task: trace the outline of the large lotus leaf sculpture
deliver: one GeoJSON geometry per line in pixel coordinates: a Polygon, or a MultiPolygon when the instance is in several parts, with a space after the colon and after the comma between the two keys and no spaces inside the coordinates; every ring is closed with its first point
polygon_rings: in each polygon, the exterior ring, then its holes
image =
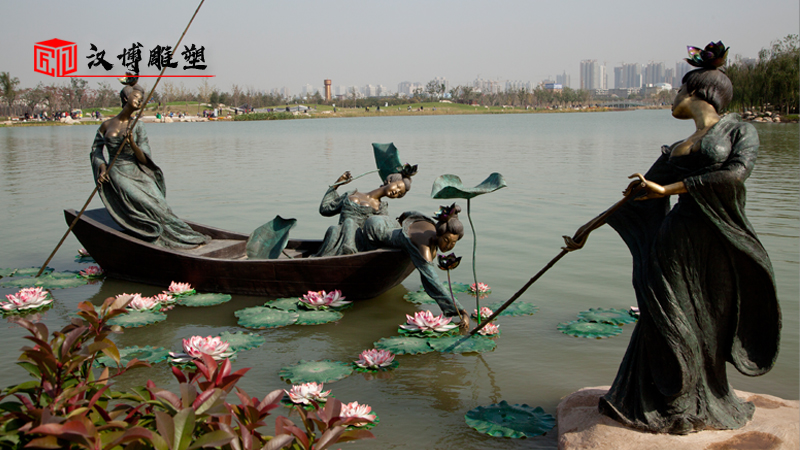
{"type": "MultiPolygon", "coordinates": [[[[166,360],[169,355],[169,350],[162,347],[155,347],[147,346],[143,347],[137,346],[118,348],[120,357],[120,366],[125,367],[133,358],[153,364],[166,360]]],[[[97,364],[109,367],[116,367],[116,363],[109,357],[104,355],[96,359],[97,364]]]]}
{"type": "Polygon", "coordinates": [[[243,309],[235,312],[234,315],[239,319],[238,324],[246,328],[259,329],[274,328],[286,326],[295,323],[299,315],[295,312],[283,311],[275,309],[257,306],[243,309]]]}
{"type": "Polygon", "coordinates": [[[436,339],[431,339],[428,344],[435,350],[444,353],[467,353],[474,352],[481,353],[494,350],[496,346],[496,342],[489,338],[484,336],[449,336],[436,339]]]}
{"type": "Polygon", "coordinates": [[[391,173],[398,173],[402,170],[403,166],[400,161],[399,157],[398,150],[393,143],[373,143],[372,146],[375,160],[381,181],[384,181],[391,173]]]}
{"type": "Polygon", "coordinates": [[[576,321],[566,323],[562,323],[557,326],[557,329],[563,333],[569,335],[576,337],[601,339],[618,335],[622,332],[622,328],[616,325],[603,323],[576,321]]]}
{"type": "Polygon", "coordinates": [[[420,305],[427,304],[436,304],[435,300],[427,294],[423,289],[419,291],[409,292],[404,295],[403,299],[409,302],[420,305]]]}
{"type": "Polygon", "coordinates": [[[153,311],[131,311],[124,314],[114,317],[107,322],[111,325],[117,325],[126,328],[130,328],[141,327],[163,321],[167,319],[167,315],[161,312],[153,311]]]}
{"type": "Polygon", "coordinates": [[[228,343],[231,350],[238,352],[256,348],[264,344],[265,338],[257,334],[238,331],[236,332],[226,332],[221,332],[219,336],[223,342],[224,341],[228,343]]]}
{"type": "Polygon", "coordinates": [[[195,294],[184,296],[178,298],[178,304],[189,307],[204,307],[217,305],[228,302],[232,299],[231,295],[219,293],[204,293],[200,294],[195,294]]]}
{"type": "Polygon", "coordinates": [[[636,317],[632,316],[629,311],[620,309],[610,308],[606,309],[602,308],[590,308],[589,310],[578,313],[579,320],[587,322],[591,322],[606,323],[616,325],[624,325],[630,323],[636,322],[636,317]]]}
{"type": "Polygon", "coordinates": [[[526,404],[510,404],[505,401],[487,406],[480,406],[468,412],[465,416],[466,424],[482,433],[497,437],[520,438],[533,437],[545,434],[555,426],[556,420],[552,415],[548,414],[540,407],[533,408],[526,404]]]}
{"type": "MultiPolygon", "coordinates": [[[[24,277],[35,276],[39,271],[41,267],[31,267],[29,268],[22,268],[0,269],[0,275],[5,277],[9,276],[20,277],[24,277]]],[[[48,267],[43,271],[43,275],[54,271],[54,268],[48,267]]]]}
{"type": "Polygon", "coordinates": [[[266,307],[287,311],[298,311],[299,305],[299,298],[295,297],[291,298],[282,298],[273,300],[268,302],[263,305],[266,307]]]}
{"type": "Polygon", "coordinates": [[[459,333],[459,329],[455,327],[448,330],[439,332],[440,331],[428,330],[409,330],[402,328],[398,328],[398,333],[404,336],[408,337],[425,338],[436,339],[453,335],[459,333]]]}
{"type": "Polygon", "coordinates": [[[388,350],[396,355],[413,354],[420,354],[432,352],[433,348],[428,344],[429,339],[425,338],[398,336],[392,336],[394,337],[382,338],[375,342],[374,345],[375,349],[388,350]]]}
{"type": "Polygon", "coordinates": [[[250,235],[246,244],[246,252],[248,259],[277,259],[285,248],[288,242],[289,236],[289,231],[296,225],[297,219],[284,219],[277,214],[274,219],[266,223],[255,230],[250,235]]]}
{"type": "MultiPolygon", "coordinates": [[[[539,308],[538,306],[529,303],[521,302],[515,302],[510,305],[497,316],[511,316],[532,315],[538,312],[539,308]]],[[[504,302],[499,302],[491,304],[487,306],[494,311],[498,309],[502,306],[504,302]]]]}
{"type": "Polygon", "coordinates": [[[53,289],[70,288],[80,286],[87,284],[89,280],[78,276],[75,272],[47,272],[39,277],[34,277],[38,269],[34,268],[32,269],[24,269],[23,272],[18,271],[11,277],[5,278],[0,282],[0,286],[5,287],[42,287],[46,289],[53,289]]]}
{"type": "Polygon", "coordinates": [[[301,360],[296,364],[285,367],[280,370],[279,374],[282,379],[292,384],[299,384],[311,382],[322,383],[328,383],[340,380],[352,374],[353,370],[352,364],[338,361],[325,360],[317,361],[309,361],[301,360]]]}
{"type": "Polygon", "coordinates": [[[439,176],[433,183],[431,194],[431,198],[442,199],[452,199],[457,198],[466,199],[470,199],[483,194],[490,193],[507,186],[503,176],[496,172],[491,174],[488,178],[473,188],[465,188],[459,176],[452,174],[447,174],[439,176]]]}
{"type": "Polygon", "coordinates": [[[308,311],[304,310],[298,310],[297,313],[299,315],[296,322],[297,325],[318,325],[338,321],[343,317],[343,314],[337,311],[331,310],[308,311]]]}

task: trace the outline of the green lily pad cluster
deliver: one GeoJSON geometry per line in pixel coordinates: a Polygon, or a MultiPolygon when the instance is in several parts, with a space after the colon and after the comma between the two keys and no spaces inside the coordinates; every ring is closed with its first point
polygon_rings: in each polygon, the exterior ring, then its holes
{"type": "Polygon", "coordinates": [[[352,374],[354,369],[352,364],[339,361],[324,360],[318,361],[309,361],[301,360],[296,364],[284,367],[279,372],[280,378],[292,384],[299,384],[312,382],[321,383],[328,383],[340,380],[352,374]]]}
{"type": "Polygon", "coordinates": [[[12,288],[35,287],[41,287],[47,289],[55,289],[70,288],[84,285],[88,283],[88,280],[80,276],[75,272],[56,272],[51,268],[48,267],[41,276],[35,277],[41,268],[31,267],[33,268],[4,269],[0,269],[0,274],[3,278],[0,282],[0,286],[12,288]]]}
{"type": "MultiPolygon", "coordinates": [[[[169,350],[162,347],[156,347],[146,346],[144,347],[134,346],[118,348],[120,357],[120,366],[125,367],[131,360],[136,359],[153,364],[166,360],[169,355],[169,350]]],[[[116,367],[116,363],[108,356],[102,356],[96,359],[97,364],[108,367],[116,367]]]]}
{"type": "Polygon", "coordinates": [[[601,339],[618,335],[622,332],[621,326],[630,323],[636,322],[637,318],[626,310],[611,308],[591,308],[578,314],[578,320],[559,324],[557,328],[562,333],[577,337],[601,339]]]}
{"type": "Polygon", "coordinates": [[[496,437],[519,438],[533,437],[545,434],[555,426],[556,420],[552,415],[548,414],[540,407],[532,407],[526,404],[510,404],[505,401],[487,406],[480,406],[468,412],[465,416],[466,424],[481,433],[496,437]]]}
{"type": "Polygon", "coordinates": [[[237,331],[238,332],[226,332],[221,332],[219,336],[222,340],[228,342],[230,349],[237,352],[257,348],[265,343],[266,339],[264,337],[257,334],[237,331]]]}
{"type": "Polygon", "coordinates": [[[380,349],[387,350],[397,355],[410,354],[421,354],[436,351],[444,353],[469,353],[473,352],[480,353],[494,350],[496,346],[496,342],[489,338],[484,336],[449,336],[437,338],[433,338],[402,336],[396,336],[394,337],[382,338],[374,343],[375,348],[380,349]]]}
{"type": "Polygon", "coordinates": [[[238,320],[239,325],[253,329],[275,328],[290,325],[318,325],[339,321],[343,316],[340,310],[352,306],[349,304],[341,307],[322,310],[308,309],[304,308],[300,298],[282,298],[270,301],[261,306],[245,308],[234,313],[238,320]]]}
{"type": "MultiPolygon", "coordinates": [[[[529,303],[517,301],[513,303],[499,314],[498,316],[512,316],[533,315],[539,311],[539,307],[529,303]]],[[[503,304],[503,302],[498,302],[486,306],[494,311],[500,308],[503,304]]]]}
{"type": "Polygon", "coordinates": [[[142,327],[163,321],[167,319],[167,316],[164,312],[147,310],[145,311],[131,311],[114,317],[107,322],[111,325],[117,325],[123,328],[129,328],[142,327]]]}
{"type": "Polygon", "coordinates": [[[177,296],[176,299],[178,304],[189,307],[202,307],[213,306],[225,303],[232,299],[231,295],[218,293],[198,293],[194,292],[190,294],[177,296]]]}
{"type": "Polygon", "coordinates": [[[259,329],[276,328],[294,324],[300,315],[296,312],[287,311],[261,306],[256,306],[243,309],[235,312],[234,314],[238,319],[238,324],[244,327],[254,329],[259,329]]]}

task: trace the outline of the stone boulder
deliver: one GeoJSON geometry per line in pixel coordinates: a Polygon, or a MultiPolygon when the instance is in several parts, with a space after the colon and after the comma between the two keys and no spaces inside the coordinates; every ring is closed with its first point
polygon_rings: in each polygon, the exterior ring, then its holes
{"type": "Polygon", "coordinates": [[[683,436],[648,433],[629,428],[598,412],[598,401],[608,390],[608,386],[581,389],[563,398],[557,409],[558,431],[558,449],[563,450],[590,449],[595,450],[647,450],[654,449],[709,450],[735,449],[742,450],[779,450],[800,448],[800,401],[783,399],[769,395],[735,391],[736,395],[755,404],[756,409],[752,420],[739,430],[710,430],[683,436]]]}

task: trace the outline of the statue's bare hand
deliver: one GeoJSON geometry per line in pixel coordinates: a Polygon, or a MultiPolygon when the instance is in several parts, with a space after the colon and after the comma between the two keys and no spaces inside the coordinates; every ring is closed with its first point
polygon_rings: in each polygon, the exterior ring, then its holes
{"type": "Polygon", "coordinates": [[[336,183],[340,185],[349,184],[352,180],[352,176],[350,172],[346,171],[337,179],[336,183]]]}
{"type": "Polygon", "coordinates": [[[459,310],[460,321],[458,325],[459,329],[462,333],[467,332],[469,331],[470,323],[469,317],[468,313],[464,310],[459,310]]]}
{"type": "Polygon", "coordinates": [[[667,195],[665,188],[661,184],[646,180],[644,176],[640,173],[635,173],[628,178],[632,179],[636,178],[636,180],[632,181],[626,189],[624,193],[627,195],[631,193],[634,188],[641,187],[648,191],[642,196],[636,197],[636,200],[641,200],[661,198],[667,195]]]}

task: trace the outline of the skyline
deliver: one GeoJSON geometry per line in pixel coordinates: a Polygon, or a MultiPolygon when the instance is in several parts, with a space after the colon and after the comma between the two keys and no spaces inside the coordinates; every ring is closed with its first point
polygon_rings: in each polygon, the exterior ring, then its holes
{"type": "MultiPolygon", "coordinates": [[[[661,8],[643,8],[640,1],[616,0],[603,3],[572,1],[540,5],[530,2],[509,0],[491,4],[474,0],[426,2],[415,0],[377,3],[360,0],[285,2],[205,2],[182,44],[205,46],[206,73],[216,75],[208,81],[221,91],[230,91],[232,84],[266,91],[288,87],[293,94],[307,84],[319,89],[323,79],[332,79],[334,86],[384,85],[396,93],[398,84],[405,81],[425,83],[437,77],[447,78],[452,86],[471,84],[476,78],[538,82],[565,73],[571,77],[571,88],[578,88],[580,61],[595,59],[610,71],[623,63],[664,62],[667,68],[686,57],[686,45],[705,46],[708,42],[721,40],[731,48],[729,57],[757,58],[758,51],[789,34],[800,34],[800,4],[787,0],[765,0],[759,3],[741,0],[731,0],[725,4],[679,0],[661,8]]],[[[76,0],[48,3],[47,12],[40,15],[41,2],[15,2],[4,5],[4,15],[10,19],[0,32],[4,45],[0,51],[0,69],[21,80],[20,88],[68,81],[33,72],[33,44],[56,37],[78,43],[78,74],[103,73],[87,67],[90,44],[106,50],[108,62],[119,63],[115,55],[135,41],[143,44],[142,74],[152,73],[146,68],[147,50],[157,45],[173,45],[198,5],[199,1],[165,2],[146,0],[110,10],[107,2],[76,0]]],[[[193,89],[200,83],[195,79],[172,79],[193,89]]],[[[166,74],[180,74],[176,68],[166,74]]]]}

